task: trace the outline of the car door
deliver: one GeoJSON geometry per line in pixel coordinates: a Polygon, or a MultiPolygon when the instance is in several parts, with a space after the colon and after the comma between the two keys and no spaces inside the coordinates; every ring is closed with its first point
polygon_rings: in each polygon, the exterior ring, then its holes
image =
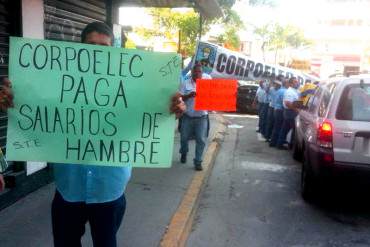
{"type": "Polygon", "coordinates": [[[370,78],[365,80],[355,78],[351,78],[349,83],[343,89],[340,94],[340,98],[338,102],[334,124],[333,142],[334,150],[334,160],[338,162],[347,162],[357,164],[365,164],[370,165],[370,78]]]}
{"type": "Polygon", "coordinates": [[[313,137],[314,137],[316,127],[317,117],[317,112],[322,94],[323,89],[320,86],[315,93],[313,97],[311,97],[307,110],[304,110],[300,112],[300,128],[302,132],[303,138],[306,142],[310,142],[314,141],[313,137]]]}

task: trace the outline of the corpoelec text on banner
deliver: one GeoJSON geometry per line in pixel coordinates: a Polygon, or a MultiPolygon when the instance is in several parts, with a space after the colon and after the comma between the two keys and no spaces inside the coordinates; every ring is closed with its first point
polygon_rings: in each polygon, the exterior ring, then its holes
{"type": "Polygon", "coordinates": [[[296,77],[301,84],[307,79],[316,80],[317,78],[307,75],[300,71],[277,65],[273,65],[248,57],[241,53],[229,50],[223,47],[207,42],[198,42],[195,58],[195,62],[200,62],[203,66],[203,71],[212,76],[212,78],[226,78],[242,80],[250,80],[267,79],[272,76],[282,75],[287,78],[296,77]]]}

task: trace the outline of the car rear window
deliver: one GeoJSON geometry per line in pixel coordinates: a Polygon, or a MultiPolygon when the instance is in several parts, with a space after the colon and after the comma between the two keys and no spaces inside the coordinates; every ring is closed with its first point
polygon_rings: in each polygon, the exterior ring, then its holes
{"type": "Polygon", "coordinates": [[[258,88],[258,87],[253,86],[241,85],[243,86],[239,86],[238,91],[239,89],[239,92],[250,94],[256,94],[256,92],[258,88]]]}
{"type": "Polygon", "coordinates": [[[365,121],[370,122],[370,84],[354,84],[352,85],[348,85],[343,91],[336,115],[336,118],[340,120],[365,121]]]}

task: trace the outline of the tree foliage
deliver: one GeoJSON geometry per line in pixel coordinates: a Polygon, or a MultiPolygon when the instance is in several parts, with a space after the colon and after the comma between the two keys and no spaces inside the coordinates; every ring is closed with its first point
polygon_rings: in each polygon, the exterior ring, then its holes
{"type": "Polygon", "coordinates": [[[220,43],[224,44],[228,47],[234,50],[238,50],[238,49],[240,46],[240,39],[238,33],[237,33],[238,31],[236,27],[229,27],[225,30],[226,31],[217,37],[217,42],[220,43]]]}
{"type": "MultiPolygon", "coordinates": [[[[135,32],[147,39],[155,37],[162,37],[177,42],[179,38],[179,34],[180,32],[181,53],[186,56],[193,55],[199,31],[199,14],[192,10],[185,12],[178,12],[172,9],[162,8],[149,8],[149,14],[152,15],[154,27],[152,28],[137,28],[135,32]]],[[[236,49],[240,47],[240,39],[238,35],[239,30],[244,29],[244,25],[238,13],[232,9],[233,5],[239,0],[218,0],[219,5],[224,14],[223,17],[216,19],[203,21],[202,26],[202,34],[206,33],[210,29],[210,25],[215,24],[221,25],[225,31],[217,37],[217,40],[236,49]]],[[[250,5],[269,5],[276,0],[250,0],[250,5]]]]}
{"type": "MultiPolygon", "coordinates": [[[[161,37],[177,42],[180,36],[181,49],[180,51],[183,55],[187,55],[193,53],[195,49],[196,42],[195,41],[197,37],[198,33],[199,25],[199,15],[192,10],[190,10],[184,13],[177,12],[171,9],[165,8],[150,8],[149,13],[153,18],[153,28],[137,28],[135,31],[140,35],[147,39],[155,37],[161,37]]],[[[207,25],[204,29],[208,30],[207,25]]]]}
{"type": "Polygon", "coordinates": [[[310,40],[306,39],[304,35],[302,30],[297,27],[289,25],[282,25],[277,23],[273,24],[265,24],[259,27],[255,27],[254,32],[257,36],[259,36],[262,42],[261,48],[263,55],[264,60],[265,58],[265,54],[266,50],[271,50],[275,51],[275,64],[277,59],[277,54],[279,51],[289,47],[293,48],[297,48],[309,45],[312,43],[310,40]]]}
{"type": "Polygon", "coordinates": [[[277,4],[276,0],[249,0],[249,4],[252,6],[262,6],[275,7],[277,4]]]}
{"type": "Polygon", "coordinates": [[[226,9],[231,9],[235,3],[237,1],[235,0],[218,0],[218,4],[219,4],[221,8],[226,9]]]}
{"type": "Polygon", "coordinates": [[[218,0],[220,6],[224,14],[223,17],[213,21],[214,24],[222,25],[224,32],[217,37],[216,38],[218,42],[226,45],[230,48],[237,50],[240,46],[240,38],[237,32],[245,28],[244,24],[239,15],[236,11],[231,8],[235,4],[236,0],[218,0]]]}

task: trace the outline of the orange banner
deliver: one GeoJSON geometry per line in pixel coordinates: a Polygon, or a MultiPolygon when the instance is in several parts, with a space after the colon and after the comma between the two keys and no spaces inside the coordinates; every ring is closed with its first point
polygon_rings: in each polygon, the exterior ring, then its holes
{"type": "Polygon", "coordinates": [[[237,80],[223,79],[198,79],[196,82],[195,110],[203,110],[226,111],[236,111],[236,104],[237,84],[237,80]]]}

